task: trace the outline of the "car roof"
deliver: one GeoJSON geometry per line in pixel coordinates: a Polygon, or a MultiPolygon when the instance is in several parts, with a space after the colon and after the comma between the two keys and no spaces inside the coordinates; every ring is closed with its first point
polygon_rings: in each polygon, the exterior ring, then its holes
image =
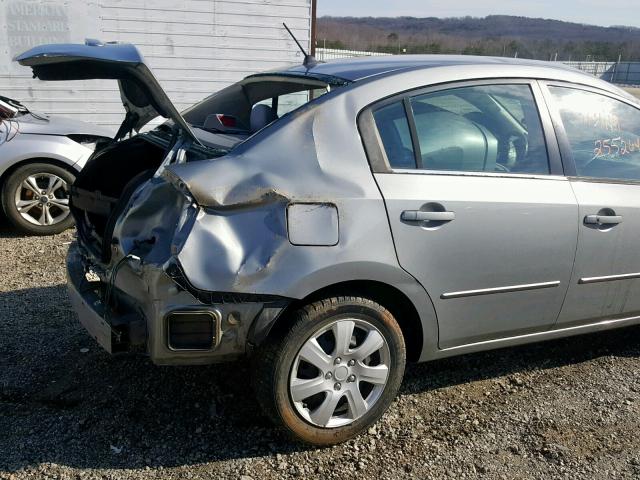
{"type": "Polygon", "coordinates": [[[312,76],[327,80],[355,82],[399,75],[406,72],[433,69],[451,69],[450,74],[452,78],[467,78],[478,73],[478,68],[486,67],[486,72],[495,72],[499,78],[534,78],[565,81],[586,85],[616,94],[638,104],[638,99],[617,86],[562,63],[517,58],[461,55],[379,55],[365,57],[345,58],[319,63],[309,68],[302,65],[291,66],[284,70],[280,69],[278,73],[297,76],[312,76]]]}
{"type": "Polygon", "coordinates": [[[502,57],[473,56],[469,55],[385,55],[383,56],[374,56],[338,59],[320,63],[310,68],[300,65],[290,67],[286,71],[292,73],[301,73],[339,77],[351,81],[358,81],[369,77],[408,70],[444,67],[479,65],[495,65],[519,67],[540,67],[572,72],[586,76],[577,70],[558,62],[547,62],[543,61],[502,57]]]}

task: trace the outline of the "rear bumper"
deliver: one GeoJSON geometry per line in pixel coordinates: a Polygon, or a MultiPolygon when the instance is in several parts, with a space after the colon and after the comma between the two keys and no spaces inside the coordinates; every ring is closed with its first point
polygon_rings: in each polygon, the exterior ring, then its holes
{"type": "Polygon", "coordinates": [[[87,280],[86,273],[88,269],[84,257],[75,243],[69,249],[66,262],[67,288],[71,304],[78,317],[80,322],[91,336],[109,353],[139,352],[144,350],[146,342],[146,320],[139,310],[127,309],[123,303],[119,311],[107,307],[102,300],[103,283],[97,281],[91,282],[87,280]]]}
{"type": "Polygon", "coordinates": [[[79,254],[75,251],[70,251],[67,260],[67,287],[70,301],[73,308],[77,314],[80,322],[91,336],[98,342],[100,346],[108,352],[113,354],[112,335],[112,330],[111,326],[105,319],[105,308],[99,296],[85,277],[85,272],[79,254]]]}
{"type": "Polygon", "coordinates": [[[245,355],[251,346],[262,341],[286,304],[270,302],[256,296],[238,295],[231,296],[212,292],[204,292],[193,288],[184,275],[168,274],[158,265],[123,262],[119,268],[109,298],[108,307],[103,301],[106,284],[102,281],[87,281],[87,273],[90,269],[90,262],[75,242],[70,248],[67,258],[67,283],[71,303],[85,329],[109,354],[135,352],[148,354],[154,363],[168,365],[217,363],[236,359],[245,355]],[[192,338],[196,330],[203,331],[202,323],[193,330],[185,329],[184,318],[193,318],[198,315],[212,318],[216,322],[211,326],[216,338],[205,347],[193,348],[183,343],[177,349],[178,335],[182,340],[192,338]]]}

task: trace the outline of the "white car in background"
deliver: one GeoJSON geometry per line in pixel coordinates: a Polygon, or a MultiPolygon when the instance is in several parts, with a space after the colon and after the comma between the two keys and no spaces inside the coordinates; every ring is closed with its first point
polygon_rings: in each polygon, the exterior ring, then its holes
{"type": "Polygon", "coordinates": [[[108,130],[88,123],[32,112],[18,101],[0,95],[0,193],[5,214],[12,224],[22,232],[38,235],[48,235],[58,233],[73,225],[73,220],[69,213],[68,198],[69,185],[74,181],[76,175],[82,168],[98,142],[110,140],[111,135],[108,130]]]}

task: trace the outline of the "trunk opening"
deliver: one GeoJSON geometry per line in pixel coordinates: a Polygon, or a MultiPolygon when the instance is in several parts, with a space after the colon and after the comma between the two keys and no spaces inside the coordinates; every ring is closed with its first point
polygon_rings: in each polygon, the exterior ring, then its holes
{"type": "Polygon", "coordinates": [[[110,260],[110,245],[115,221],[122,213],[135,189],[152,177],[166,156],[166,149],[139,136],[116,144],[96,154],[86,165],[78,175],[74,184],[71,188],[71,209],[75,218],[79,237],[83,245],[87,247],[95,257],[106,263],[110,260]]]}

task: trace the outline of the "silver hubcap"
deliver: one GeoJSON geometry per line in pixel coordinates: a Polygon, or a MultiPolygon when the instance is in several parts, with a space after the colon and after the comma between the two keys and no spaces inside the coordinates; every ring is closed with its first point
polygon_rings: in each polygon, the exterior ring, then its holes
{"type": "Polygon", "coordinates": [[[66,219],[70,212],[69,208],[68,189],[67,183],[57,175],[49,173],[37,173],[25,178],[15,192],[15,206],[22,217],[32,224],[40,226],[48,226],[56,224],[66,219]]]}
{"type": "Polygon", "coordinates": [[[334,322],[316,332],[306,341],[295,358],[289,381],[290,396],[297,411],[306,421],[320,427],[333,428],[348,425],[364,415],[378,401],[384,390],[388,378],[390,362],[389,348],[385,339],[376,327],[364,320],[345,318],[334,322]]]}

